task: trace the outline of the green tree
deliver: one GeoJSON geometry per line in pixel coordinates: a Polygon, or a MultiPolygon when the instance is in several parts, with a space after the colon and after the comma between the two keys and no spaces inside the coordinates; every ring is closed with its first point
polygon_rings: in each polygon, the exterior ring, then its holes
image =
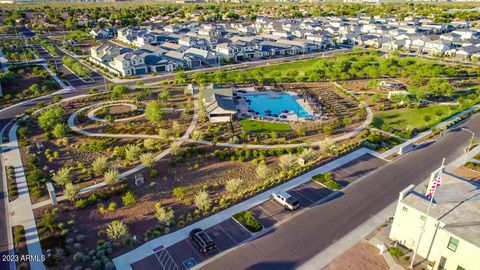
{"type": "Polygon", "coordinates": [[[162,109],[160,102],[156,101],[150,101],[147,105],[145,111],[145,115],[146,119],[155,124],[160,124],[164,118],[165,115],[162,109]]]}
{"type": "Polygon", "coordinates": [[[41,113],[37,120],[40,127],[45,131],[51,130],[56,124],[61,124],[64,118],[63,109],[59,106],[52,106],[41,113]]]}
{"type": "Polygon", "coordinates": [[[184,71],[181,71],[181,70],[177,72],[176,75],[175,74],[177,84],[182,84],[186,83],[187,77],[187,76],[184,71]]]}
{"type": "Polygon", "coordinates": [[[226,73],[222,70],[218,70],[214,72],[214,82],[217,84],[222,84],[226,83],[226,79],[227,77],[226,73]]]}
{"type": "Polygon", "coordinates": [[[122,85],[116,85],[111,89],[110,98],[116,100],[114,99],[119,99],[123,97],[125,95],[131,91],[131,90],[128,86],[122,85]]]}
{"type": "Polygon", "coordinates": [[[59,123],[55,125],[52,131],[52,133],[56,138],[60,139],[65,137],[70,131],[70,129],[66,124],[62,123],[59,123]]]}
{"type": "Polygon", "coordinates": [[[207,77],[205,73],[200,71],[194,72],[192,76],[194,81],[199,84],[203,84],[207,82],[207,77]]]}

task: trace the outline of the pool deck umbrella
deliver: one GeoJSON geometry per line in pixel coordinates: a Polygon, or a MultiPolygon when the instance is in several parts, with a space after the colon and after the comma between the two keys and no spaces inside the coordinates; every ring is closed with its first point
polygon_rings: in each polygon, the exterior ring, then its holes
{"type": "Polygon", "coordinates": [[[280,112],[284,113],[288,113],[290,111],[286,110],[283,110],[280,112]]]}
{"type": "Polygon", "coordinates": [[[273,111],[270,110],[265,110],[264,113],[269,114],[273,111]]]}

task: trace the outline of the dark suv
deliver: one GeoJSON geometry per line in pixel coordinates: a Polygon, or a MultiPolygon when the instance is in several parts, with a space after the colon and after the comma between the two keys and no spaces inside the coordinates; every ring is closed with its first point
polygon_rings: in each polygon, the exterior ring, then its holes
{"type": "Polygon", "coordinates": [[[215,244],[214,242],[206,232],[199,228],[196,228],[191,231],[189,235],[190,240],[193,242],[202,253],[207,254],[211,251],[210,250],[215,248],[215,244]]]}

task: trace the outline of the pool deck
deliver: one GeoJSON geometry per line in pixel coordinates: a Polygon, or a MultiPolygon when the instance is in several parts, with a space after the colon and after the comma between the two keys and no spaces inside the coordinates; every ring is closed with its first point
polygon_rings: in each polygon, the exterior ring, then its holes
{"type": "Polygon", "coordinates": [[[260,95],[266,95],[270,98],[278,98],[282,94],[288,94],[293,97],[300,106],[307,112],[312,116],[316,116],[311,106],[306,102],[299,96],[295,92],[289,91],[274,91],[269,89],[262,91],[255,90],[254,88],[242,88],[246,93],[239,92],[237,90],[236,94],[243,98],[238,100],[239,104],[237,105],[237,109],[239,109],[241,114],[246,114],[252,116],[261,120],[272,120],[278,122],[292,122],[297,121],[302,122],[311,121],[304,118],[299,118],[293,111],[288,113],[282,113],[288,117],[284,119],[254,115],[253,115],[247,111],[251,108],[245,103],[245,96],[260,95]]]}

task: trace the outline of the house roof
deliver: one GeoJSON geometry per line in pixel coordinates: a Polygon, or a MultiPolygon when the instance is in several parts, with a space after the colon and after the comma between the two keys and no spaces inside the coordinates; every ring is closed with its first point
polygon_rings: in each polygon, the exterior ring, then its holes
{"type": "MultiPolygon", "coordinates": [[[[435,192],[434,198],[434,202],[431,207],[429,212],[429,216],[437,220],[442,224],[444,229],[461,238],[479,247],[480,247],[480,186],[479,184],[464,180],[448,173],[443,173],[442,178],[442,183],[435,192]]],[[[411,192],[402,199],[401,202],[418,210],[424,213],[427,211],[429,200],[426,196],[417,192],[411,192]]]]}
{"type": "Polygon", "coordinates": [[[233,98],[233,88],[221,88],[216,85],[212,84],[203,90],[202,93],[205,105],[205,109],[207,113],[216,112],[227,112],[236,113],[236,107],[233,98]]]}

